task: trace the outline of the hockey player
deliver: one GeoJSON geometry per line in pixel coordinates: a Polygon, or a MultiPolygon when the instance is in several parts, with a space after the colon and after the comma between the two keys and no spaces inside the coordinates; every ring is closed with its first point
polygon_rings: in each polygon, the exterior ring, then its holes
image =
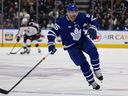
{"type": "Polygon", "coordinates": [[[21,38],[23,34],[23,41],[24,45],[23,43],[23,49],[24,49],[21,53],[21,54],[25,54],[25,53],[29,54],[30,52],[31,42],[35,42],[34,43],[38,50],[38,53],[41,53],[41,49],[39,47],[39,42],[37,41],[40,37],[41,36],[40,33],[40,29],[38,24],[34,22],[30,22],[30,15],[28,14],[26,14],[22,20],[22,22],[20,23],[22,23],[18,34],[17,35],[17,42],[19,42],[20,38],[20,36],[21,38]]]}
{"type": "Polygon", "coordinates": [[[87,34],[89,34],[91,39],[93,40],[96,39],[97,33],[97,31],[98,23],[96,18],[88,14],[83,14],[85,13],[78,12],[78,9],[76,5],[72,3],[69,3],[66,8],[67,12],[65,16],[63,17],[58,19],[55,24],[54,28],[53,28],[49,31],[47,36],[48,40],[48,51],[52,54],[54,54],[56,52],[55,43],[55,41],[54,43],[56,37],[59,36],[61,37],[64,50],[67,50],[68,53],[73,62],[78,66],[80,66],[80,68],[88,83],[96,90],[100,89],[100,85],[96,83],[95,78],[94,80],[93,72],[98,80],[102,81],[103,79],[102,73],[101,72],[99,56],[97,49],[90,39],[88,38],[83,30],[83,27],[84,23],[87,23],[91,25],[87,32],[87,34]],[[91,63],[91,67],[93,68],[90,68],[90,66],[83,52],[87,53],[89,55],[91,63]],[[93,69],[93,70],[90,69],[94,68],[93,69]]]}

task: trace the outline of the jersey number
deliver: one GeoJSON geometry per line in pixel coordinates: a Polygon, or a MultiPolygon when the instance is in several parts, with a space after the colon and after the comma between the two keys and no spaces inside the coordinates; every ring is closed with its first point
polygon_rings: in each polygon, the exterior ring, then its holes
{"type": "Polygon", "coordinates": [[[61,27],[59,25],[55,23],[54,28],[56,30],[57,30],[61,27]]]}

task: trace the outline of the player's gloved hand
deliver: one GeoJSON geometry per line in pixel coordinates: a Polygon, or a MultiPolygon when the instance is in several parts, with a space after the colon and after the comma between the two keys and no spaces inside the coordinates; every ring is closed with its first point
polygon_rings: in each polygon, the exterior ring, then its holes
{"type": "Polygon", "coordinates": [[[18,35],[16,41],[19,42],[20,41],[20,37],[18,35]]]}
{"type": "Polygon", "coordinates": [[[89,28],[87,32],[90,36],[90,37],[92,40],[96,39],[97,35],[97,33],[95,29],[89,28]]]}
{"type": "Polygon", "coordinates": [[[55,45],[53,44],[48,44],[48,51],[51,52],[49,53],[53,55],[56,51],[58,49],[55,49],[55,45]]]}
{"type": "Polygon", "coordinates": [[[39,38],[42,36],[40,35],[42,34],[38,33],[35,35],[39,38]]]}

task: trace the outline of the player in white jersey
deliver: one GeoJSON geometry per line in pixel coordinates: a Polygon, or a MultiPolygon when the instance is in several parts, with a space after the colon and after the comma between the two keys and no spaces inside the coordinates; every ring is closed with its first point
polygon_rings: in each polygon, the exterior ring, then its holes
{"type": "Polygon", "coordinates": [[[22,23],[19,31],[17,35],[17,42],[19,42],[21,36],[22,37],[23,35],[23,49],[24,49],[21,53],[21,54],[25,54],[25,53],[29,54],[30,52],[31,43],[33,42],[37,48],[38,49],[38,53],[41,53],[41,49],[39,47],[39,42],[37,40],[40,38],[41,34],[40,36],[40,31],[39,24],[35,23],[36,22],[32,22],[28,21],[30,20],[30,15],[28,14],[26,14],[22,20],[22,22],[20,23],[22,23]]]}

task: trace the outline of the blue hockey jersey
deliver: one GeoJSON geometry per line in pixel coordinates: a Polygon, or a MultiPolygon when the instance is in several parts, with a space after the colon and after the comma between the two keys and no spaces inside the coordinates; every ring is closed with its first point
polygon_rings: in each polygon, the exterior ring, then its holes
{"type": "Polygon", "coordinates": [[[58,36],[60,36],[62,40],[62,43],[64,47],[64,49],[67,49],[73,46],[78,43],[82,42],[85,37],[85,32],[83,30],[83,25],[86,23],[91,24],[90,28],[97,30],[98,24],[97,19],[92,16],[91,15],[79,12],[77,16],[77,17],[74,22],[71,22],[69,19],[66,15],[63,17],[58,19],[55,24],[54,28],[51,29],[48,33],[48,42],[50,43],[54,43],[55,38],[58,36]]]}

